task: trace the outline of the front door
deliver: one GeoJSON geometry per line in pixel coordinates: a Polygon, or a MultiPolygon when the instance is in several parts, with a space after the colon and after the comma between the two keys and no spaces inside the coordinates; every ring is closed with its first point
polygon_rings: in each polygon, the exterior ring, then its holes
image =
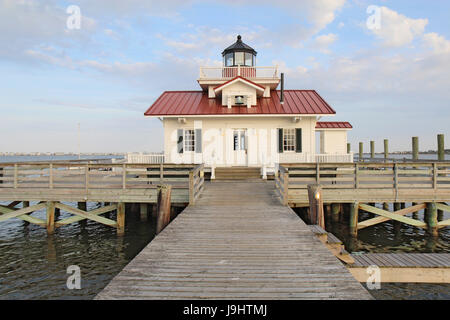
{"type": "Polygon", "coordinates": [[[236,129],[234,130],[233,131],[233,152],[234,166],[247,166],[247,144],[246,129],[236,129]]]}

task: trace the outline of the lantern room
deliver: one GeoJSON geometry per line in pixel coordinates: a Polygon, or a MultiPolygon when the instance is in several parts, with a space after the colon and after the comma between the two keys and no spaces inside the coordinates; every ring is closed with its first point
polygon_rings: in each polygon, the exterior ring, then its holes
{"type": "Polygon", "coordinates": [[[237,37],[237,41],[222,52],[223,60],[223,66],[227,67],[246,66],[251,67],[255,66],[256,62],[256,57],[257,53],[254,49],[247,45],[242,41],[242,38],[239,34],[237,37]]]}

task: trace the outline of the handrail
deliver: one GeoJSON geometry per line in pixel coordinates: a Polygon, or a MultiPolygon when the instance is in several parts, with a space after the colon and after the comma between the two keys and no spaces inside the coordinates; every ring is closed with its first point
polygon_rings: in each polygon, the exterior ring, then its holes
{"type": "Polygon", "coordinates": [[[288,188],[295,189],[307,189],[307,184],[321,184],[322,188],[327,189],[393,189],[396,195],[399,189],[450,189],[450,161],[445,162],[423,163],[414,162],[406,163],[366,163],[362,162],[356,163],[321,163],[283,164],[279,170],[280,174],[286,170],[290,184],[288,188]]]}
{"type": "Polygon", "coordinates": [[[197,166],[181,164],[139,164],[117,163],[92,164],[86,163],[57,163],[53,162],[41,163],[30,163],[0,163],[0,190],[7,188],[21,189],[26,188],[57,189],[83,189],[87,192],[91,189],[127,189],[146,188],[150,189],[155,188],[157,184],[163,182],[173,184],[175,188],[188,188],[189,176],[190,171],[203,176],[204,169],[203,165],[197,166]]]}

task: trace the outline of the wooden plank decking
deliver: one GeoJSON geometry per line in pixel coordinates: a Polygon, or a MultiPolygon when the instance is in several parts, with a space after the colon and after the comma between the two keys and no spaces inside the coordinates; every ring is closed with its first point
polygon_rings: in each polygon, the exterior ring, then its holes
{"type": "Polygon", "coordinates": [[[281,205],[274,191],[274,184],[269,182],[217,182],[205,184],[204,191],[194,206],[189,206],[145,248],[97,295],[96,299],[372,299],[371,295],[355,280],[346,268],[314,235],[310,229],[289,207],[281,205]]]}
{"type": "Polygon", "coordinates": [[[450,283],[450,254],[444,253],[369,253],[365,254],[351,254],[356,263],[348,265],[349,270],[358,281],[365,282],[368,278],[367,267],[372,266],[378,266],[380,270],[380,282],[388,282],[441,283],[450,283]]]}

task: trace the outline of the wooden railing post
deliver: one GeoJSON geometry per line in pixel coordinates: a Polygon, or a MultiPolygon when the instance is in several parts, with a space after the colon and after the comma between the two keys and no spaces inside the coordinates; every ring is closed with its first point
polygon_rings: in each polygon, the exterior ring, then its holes
{"type": "Polygon", "coordinates": [[[395,162],[393,167],[394,173],[394,182],[395,196],[395,200],[397,200],[398,190],[398,164],[396,163],[395,162]]]}
{"type": "Polygon", "coordinates": [[[125,162],[122,166],[123,171],[122,174],[122,189],[126,189],[126,165],[125,162]]]}
{"type": "Polygon", "coordinates": [[[194,172],[192,169],[189,173],[189,204],[192,205],[195,203],[195,197],[194,199],[195,194],[194,185],[194,172]]]}
{"type": "Polygon", "coordinates": [[[355,163],[355,181],[354,188],[357,189],[359,188],[359,176],[358,178],[359,172],[359,167],[358,163],[355,163]]]}
{"type": "Polygon", "coordinates": [[[283,175],[283,180],[284,184],[283,189],[283,205],[288,205],[288,201],[289,181],[289,173],[287,170],[289,169],[286,169],[286,171],[283,175]]]}
{"type": "Polygon", "coordinates": [[[53,165],[54,164],[50,163],[49,168],[49,188],[52,189],[53,189],[53,165]]]}
{"type": "Polygon", "coordinates": [[[320,165],[318,161],[316,164],[316,183],[319,184],[320,184],[320,165]]]}
{"type": "Polygon", "coordinates": [[[14,178],[13,185],[15,189],[18,187],[18,165],[16,164],[14,164],[14,178]]]}
{"type": "Polygon", "coordinates": [[[437,164],[435,161],[433,164],[433,173],[432,188],[436,190],[437,188],[437,170],[438,172],[437,164]]]}
{"type": "Polygon", "coordinates": [[[86,192],[88,191],[89,187],[89,164],[86,164],[85,169],[85,188],[86,192]]]}

